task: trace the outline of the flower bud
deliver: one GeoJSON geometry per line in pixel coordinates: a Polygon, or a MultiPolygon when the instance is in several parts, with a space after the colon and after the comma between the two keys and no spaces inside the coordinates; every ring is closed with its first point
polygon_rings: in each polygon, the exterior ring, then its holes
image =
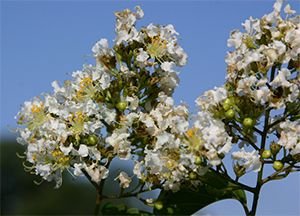
{"type": "Polygon", "coordinates": [[[98,142],[98,137],[95,135],[89,135],[86,140],[86,144],[89,145],[91,145],[92,146],[97,144],[98,142]]]}
{"type": "Polygon", "coordinates": [[[125,101],[121,101],[117,103],[116,108],[120,111],[122,112],[123,111],[127,108],[127,103],[125,101]]]}
{"type": "Polygon", "coordinates": [[[244,175],[246,171],[245,167],[241,166],[237,164],[235,164],[233,168],[236,176],[239,177],[243,176],[244,175]]]}
{"type": "Polygon", "coordinates": [[[247,117],[247,119],[246,117],[243,121],[243,126],[249,128],[253,127],[254,126],[254,122],[252,118],[247,117]]]}
{"type": "Polygon", "coordinates": [[[223,108],[225,111],[229,110],[234,103],[234,102],[233,98],[229,98],[225,99],[225,101],[223,103],[223,108]]]}
{"type": "Polygon", "coordinates": [[[280,161],[274,161],[273,166],[273,168],[277,171],[283,170],[282,169],[284,166],[282,162],[280,161]]]}
{"type": "Polygon", "coordinates": [[[202,163],[202,158],[198,156],[196,157],[195,158],[195,162],[193,162],[197,165],[201,165],[202,163]]]}
{"type": "Polygon", "coordinates": [[[161,210],[163,207],[163,203],[160,201],[156,201],[154,204],[154,208],[158,210],[161,210]]]}
{"type": "Polygon", "coordinates": [[[235,117],[235,113],[233,109],[230,109],[225,112],[225,116],[227,119],[231,119],[235,117]]]}
{"type": "Polygon", "coordinates": [[[266,159],[271,158],[272,154],[270,150],[265,150],[261,153],[263,154],[261,155],[263,159],[266,159]]]}
{"type": "Polygon", "coordinates": [[[272,142],[270,146],[271,153],[275,156],[275,154],[276,156],[279,151],[280,151],[281,147],[280,145],[273,142],[272,142]]]}
{"type": "Polygon", "coordinates": [[[191,172],[190,174],[189,172],[189,177],[192,181],[193,180],[197,179],[197,174],[195,172],[191,172]]]}

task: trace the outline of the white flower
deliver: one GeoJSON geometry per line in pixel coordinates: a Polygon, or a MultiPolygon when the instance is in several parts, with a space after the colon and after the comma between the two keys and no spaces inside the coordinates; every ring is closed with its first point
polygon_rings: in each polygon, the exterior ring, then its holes
{"type": "Polygon", "coordinates": [[[144,14],[144,13],[140,6],[137,6],[135,7],[136,11],[136,18],[139,19],[143,18],[144,14]]]}
{"type": "Polygon", "coordinates": [[[159,27],[151,23],[151,24],[148,25],[146,29],[147,31],[147,33],[149,37],[153,37],[158,35],[160,31],[159,27]]]}
{"type": "Polygon", "coordinates": [[[63,153],[64,155],[68,155],[73,149],[73,144],[72,143],[67,147],[63,146],[65,145],[60,145],[60,149],[63,153]]]}
{"type": "Polygon", "coordinates": [[[243,166],[245,169],[249,171],[252,170],[255,172],[256,172],[260,171],[261,167],[260,157],[258,151],[253,150],[252,152],[246,152],[244,148],[243,147],[240,151],[234,152],[232,154],[232,159],[237,161],[237,163],[239,166],[243,166]]]}
{"type": "Polygon", "coordinates": [[[285,53],[286,51],[286,46],[283,42],[276,40],[275,40],[272,45],[278,54],[279,56],[285,53]]]}
{"type": "Polygon", "coordinates": [[[276,1],[273,6],[275,12],[279,13],[281,11],[282,3],[283,5],[283,0],[276,0],[276,1]]]}
{"type": "Polygon", "coordinates": [[[165,144],[174,140],[174,135],[171,134],[167,132],[162,132],[161,134],[157,135],[157,139],[155,149],[159,149],[160,148],[165,144]]]}
{"type": "Polygon", "coordinates": [[[148,52],[146,52],[141,48],[139,48],[139,53],[136,58],[137,61],[143,63],[149,58],[149,55],[146,53],[148,52]]]}
{"type": "Polygon", "coordinates": [[[89,154],[91,158],[97,161],[100,161],[101,157],[101,154],[97,148],[98,147],[89,147],[89,154]]]}
{"type": "Polygon", "coordinates": [[[278,74],[270,84],[273,88],[282,87],[290,87],[292,84],[288,81],[287,80],[291,74],[289,70],[285,68],[283,69],[281,69],[278,73],[278,74]]]}
{"type": "Polygon", "coordinates": [[[224,123],[221,120],[213,118],[208,112],[198,112],[197,119],[194,124],[194,127],[199,129],[201,141],[204,146],[208,151],[205,155],[208,159],[209,163],[213,165],[217,165],[221,163],[221,158],[217,155],[222,154],[227,154],[230,150],[232,147],[231,139],[232,139],[226,132],[224,123]]]}
{"type": "Polygon", "coordinates": [[[237,94],[241,96],[249,94],[251,94],[252,89],[251,88],[253,85],[254,87],[258,80],[255,76],[249,76],[251,77],[246,77],[242,79],[239,80],[238,83],[236,91],[237,94]]]}
{"type": "Polygon", "coordinates": [[[260,104],[263,105],[267,103],[269,101],[271,93],[270,89],[266,86],[264,86],[260,88],[259,89],[254,91],[254,96],[255,102],[260,104]]]}
{"type": "Polygon", "coordinates": [[[227,98],[227,93],[226,89],[222,86],[223,87],[215,87],[214,90],[211,90],[207,91],[201,96],[197,98],[196,103],[200,108],[204,110],[208,110],[211,107],[216,105],[227,98]]]}
{"type": "Polygon", "coordinates": [[[263,56],[264,55],[260,54],[258,51],[250,51],[245,55],[244,59],[245,57],[244,63],[245,61],[245,65],[241,68],[245,68],[248,65],[253,62],[259,62],[263,56]]]}
{"type": "Polygon", "coordinates": [[[97,163],[93,163],[93,164],[89,166],[85,165],[85,167],[84,167],[86,171],[91,178],[91,180],[99,184],[100,183],[102,179],[104,179],[108,177],[109,170],[105,167],[100,165],[97,165],[97,163]]]}
{"type": "Polygon", "coordinates": [[[297,59],[300,52],[300,29],[299,27],[297,28],[293,28],[287,31],[286,35],[285,36],[285,41],[290,44],[291,49],[290,52],[290,57],[293,59],[297,59]]]}
{"type": "Polygon", "coordinates": [[[51,84],[54,90],[54,93],[56,93],[60,92],[65,93],[65,91],[66,91],[64,87],[60,87],[58,83],[58,81],[53,81],[52,84],[51,84]]]}
{"type": "Polygon", "coordinates": [[[130,135],[130,134],[126,132],[126,128],[119,128],[121,129],[116,129],[110,136],[106,138],[106,142],[110,145],[114,147],[114,153],[115,153],[120,157],[118,158],[122,159],[126,160],[130,158],[131,152],[130,144],[131,144],[127,139],[130,135]]]}
{"type": "Polygon", "coordinates": [[[92,48],[92,52],[94,53],[94,56],[112,55],[113,55],[112,51],[109,47],[108,40],[104,38],[100,39],[92,48]]]}
{"type": "Polygon", "coordinates": [[[83,167],[84,169],[84,165],[81,163],[75,163],[74,166],[74,175],[77,176],[82,176],[83,175],[82,170],[83,167]]]}
{"type": "Polygon", "coordinates": [[[287,4],[284,9],[284,12],[287,14],[292,14],[296,13],[296,11],[291,9],[291,8],[290,4],[287,4]]]}
{"type": "Polygon", "coordinates": [[[132,110],[136,110],[138,108],[139,104],[139,100],[137,96],[132,97],[128,96],[126,97],[126,101],[127,101],[129,105],[128,104],[128,108],[132,110]]]}
{"type": "Polygon", "coordinates": [[[285,149],[290,150],[291,150],[294,152],[296,152],[297,151],[292,149],[300,148],[296,146],[299,146],[300,144],[300,120],[292,121],[287,120],[281,123],[280,123],[279,127],[280,137],[278,141],[278,144],[284,147],[285,149]]]}
{"type": "Polygon", "coordinates": [[[229,47],[233,47],[237,48],[241,46],[242,42],[242,38],[243,34],[237,30],[236,30],[232,32],[231,31],[230,37],[227,42],[227,46],[229,47]]]}
{"type": "Polygon", "coordinates": [[[51,173],[51,165],[49,164],[37,164],[36,167],[36,174],[41,176],[45,179],[49,178],[48,177],[51,173]]]}
{"type": "Polygon", "coordinates": [[[128,174],[122,171],[122,173],[121,171],[117,178],[115,178],[115,180],[119,180],[120,182],[120,187],[123,188],[124,188],[124,189],[129,187],[132,180],[131,179],[128,175],[128,174]]]}
{"type": "Polygon", "coordinates": [[[161,65],[162,70],[166,71],[167,72],[176,72],[172,69],[175,67],[175,63],[173,62],[163,62],[161,65]]]}
{"type": "Polygon", "coordinates": [[[87,157],[88,155],[88,147],[86,145],[82,144],[79,146],[78,154],[82,157],[87,157]]]}
{"type": "Polygon", "coordinates": [[[107,143],[114,147],[115,146],[121,143],[122,142],[126,141],[130,134],[121,129],[118,129],[114,131],[111,136],[107,137],[106,140],[107,143]]]}

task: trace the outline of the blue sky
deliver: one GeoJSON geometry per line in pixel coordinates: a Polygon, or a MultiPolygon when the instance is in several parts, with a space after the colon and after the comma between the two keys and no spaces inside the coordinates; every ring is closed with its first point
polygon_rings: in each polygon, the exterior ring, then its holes
{"type": "MultiPolygon", "coordinates": [[[[180,35],[180,42],[189,56],[188,65],[181,69],[181,82],[175,93],[176,102],[185,101],[194,111],[194,100],[206,90],[223,84],[226,70],[224,59],[227,49],[226,42],[231,30],[241,27],[241,23],[250,16],[259,17],[271,11],[273,2],[268,0],[257,1],[225,1],[179,1],[164,1],[1,1],[1,126],[0,131],[2,136],[10,136],[10,129],[16,127],[14,117],[24,101],[45,92],[51,92],[51,81],[56,80],[62,81],[70,78],[71,72],[80,69],[82,64],[93,62],[90,51],[93,44],[102,37],[108,38],[112,44],[114,36],[114,16],[113,12],[127,8],[133,9],[135,5],[141,5],[146,15],[139,25],[146,25],[151,22],[162,24],[173,24],[180,35]]],[[[299,174],[293,174],[285,180],[272,183],[263,188],[263,192],[258,210],[259,215],[300,215],[300,179],[299,174]]],[[[239,204],[232,201],[224,201],[206,209],[214,215],[242,215],[242,209],[239,204]]],[[[290,4],[300,12],[300,1],[291,1],[290,4]]]]}

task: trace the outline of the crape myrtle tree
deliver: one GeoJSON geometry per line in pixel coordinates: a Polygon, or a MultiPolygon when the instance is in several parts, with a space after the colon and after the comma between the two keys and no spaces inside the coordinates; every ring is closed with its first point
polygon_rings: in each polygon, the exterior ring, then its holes
{"type": "Polygon", "coordinates": [[[255,215],[261,188],[268,182],[285,178],[291,173],[300,170],[300,75],[300,17],[295,15],[289,4],[283,5],[282,0],[277,0],[273,7],[273,11],[259,19],[251,17],[243,23],[244,31],[235,30],[231,32],[228,41],[229,51],[226,56],[227,72],[224,85],[207,91],[195,101],[200,111],[196,114],[190,114],[185,104],[175,105],[172,94],[179,81],[177,69],[187,63],[187,55],[179,44],[176,31],[172,25],[150,25],[137,29],[135,23],[145,15],[140,7],[136,7],[134,12],[128,9],[116,13],[116,37],[111,47],[107,39],[101,39],[91,48],[96,61],[96,65],[84,65],[82,70],[74,72],[71,80],[66,80],[62,86],[56,80],[52,84],[54,91],[50,94],[44,94],[26,102],[16,117],[21,126],[17,130],[19,134],[18,141],[26,148],[23,156],[25,170],[39,176],[43,180],[56,182],[56,189],[62,185],[62,173],[67,170],[72,176],[85,176],[96,189],[96,201],[95,214],[141,214],[146,215],[191,214],[212,203],[224,199],[234,199],[240,202],[246,215],[255,215]],[[126,197],[135,197],[147,205],[153,207],[151,212],[123,205],[101,204],[107,199],[120,199],[126,197]],[[103,191],[109,176],[120,184],[119,196],[108,196],[103,191]],[[114,160],[131,161],[130,172],[119,169],[117,173],[110,172],[110,165],[114,160]],[[255,176],[256,182],[252,185],[246,184],[243,177],[247,175],[255,176]],[[158,196],[142,194],[154,190],[160,191],[158,196]],[[247,200],[246,192],[252,194],[253,200],[247,200]],[[268,165],[273,169],[265,169],[268,165]]]}

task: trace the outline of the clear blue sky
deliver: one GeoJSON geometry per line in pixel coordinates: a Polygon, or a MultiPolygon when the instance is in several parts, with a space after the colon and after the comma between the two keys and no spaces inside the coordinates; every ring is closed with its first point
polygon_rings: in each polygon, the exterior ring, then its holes
{"type": "MultiPolygon", "coordinates": [[[[8,129],[16,127],[14,117],[23,102],[43,92],[51,92],[51,81],[56,80],[62,81],[70,78],[71,72],[81,68],[82,64],[92,61],[90,49],[95,42],[104,36],[112,42],[114,35],[114,16],[113,12],[127,8],[133,9],[135,5],[140,5],[146,14],[140,25],[146,25],[151,22],[162,24],[173,24],[180,35],[182,45],[189,56],[188,65],[181,70],[181,83],[175,94],[176,101],[184,100],[193,110],[195,98],[206,90],[223,83],[226,69],[224,58],[227,50],[226,43],[229,34],[232,29],[241,27],[241,23],[250,16],[259,17],[271,11],[273,2],[268,0],[254,1],[170,1],[49,1],[1,1],[1,136],[9,136],[8,129]]],[[[263,190],[258,210],[258,215],[300,215],[300,179],[299,174],[293,174],[285,180],[272,183],[266,186],[263,190]]],[[[206,209],[214,215],[242,215],[242,210],[238,203],[231,201],[224,201],[206,209]]],[[[289,2],[299,13],[300,2],[295,0],[289,2]]]]}

